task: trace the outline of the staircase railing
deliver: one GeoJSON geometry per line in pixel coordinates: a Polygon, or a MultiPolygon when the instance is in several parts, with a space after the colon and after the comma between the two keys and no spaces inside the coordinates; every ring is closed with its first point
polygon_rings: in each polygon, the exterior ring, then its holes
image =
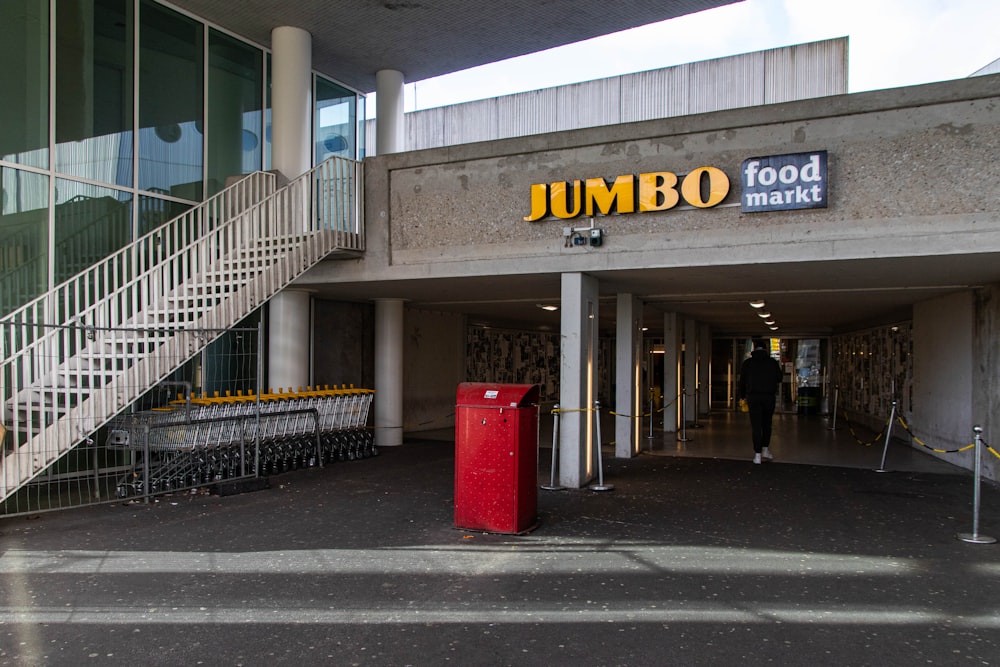
{"type": "Polygon", "coordinates": [[[0,392],[7,435],[0,471],[0,499],[5,499],[213,341],[192,331],[228,329],[334,250],[364,250],[361,204],[363,188],[360,163],[340,158],[333,158],[276,191],[274,174],[252,174],[202,204],[149,233],[0,321],[0,392]]]}

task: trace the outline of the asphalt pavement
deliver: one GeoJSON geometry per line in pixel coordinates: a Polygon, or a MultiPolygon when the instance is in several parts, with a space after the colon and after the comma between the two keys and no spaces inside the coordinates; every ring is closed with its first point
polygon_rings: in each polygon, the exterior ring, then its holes
{"type": "MultiPolygon", "coordinates": [[[[537,528],[526,535],[491,534],[454,528],[454,442],[413,440],[368,459],[291,472],[270,478],[266,490],[222,497],[204,493],[178,493],[147,504],[136,501],[0,520],[0,665],[764,665],[1000,665],[1000,545],[964,543],[955,535],[973,531],[973,479],[968,473],[874,472],[869,469],[644,454],[629,460],[605,458],[605,480],[614,490],[539,491],[537,528]]],[[[1000,490],[984,482],[977,535],[1000,537],[1000,490]]],[[[548,482],[547,451],[543,450],[538,482],[548,482]]]]}

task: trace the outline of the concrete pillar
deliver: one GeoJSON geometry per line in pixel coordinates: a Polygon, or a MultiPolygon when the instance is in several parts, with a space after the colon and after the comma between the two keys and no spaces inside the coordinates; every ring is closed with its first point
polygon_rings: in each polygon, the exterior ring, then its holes
{"type": "Polygon", "coordinates": [[[685,393],[684,400],[684,414],[682,418],[689,424],[696,421],[697,399],[697,348],[698,344],[697,329],[697,324],[693,319],[684,320],[683,389],[685,393]]]}
{"type": "Polygon", "coordinates": [[[698,415],[707,416],[711,412],[712,336],[711,328],[706,324],[702,323],[699,327],[698,348],[698,380],[698,415]]]}
{"type": "Polygon", "coordinates": [[[559,478],[562,485],[572,488],[581,488],[593,478],[595,473],[594,416],[592,409],[597,396],[598,280],[582,273],[563,273],[562,277],[561,300],[561,353],[559,406],[564,412],[560,413],[559,462],[559,478]]]}
{"type": "Polygon", "coordinates": [[[401,72],[393,70],[378,70],[376,74],[376,155],[382,155],[405,151],[406,145],[404,115],[404,78],[401,72]]]}
{"type": "MultiPolygon", "coordinates": [[[[272,147],[272,167],[289,179],[294,179],[311,169],[312,80],[311,75],[311,34],[299,28],[284,26],[272,30],[272,114],[271,125],[272,147]]],[[[295,387],[309,385],[311,328],[310,323],[310,298],[307,291],[286,290],[270,299],[268,313],[269,345],[267,364],[270,387],[295,387]]]]}
{"type": "Polygon", "coordinates": [[[395,446],[403,444],[403,364],[404,302],[400,299],[376,299],[375,304],[375,336],[374,365],[375,383],[374,410],[375,442],[376,446],[395,446]]]}
{"type": "Polygon", "coordinates": [[[311,363],[311,295],[309,291],[289,288],[275,295],[268,303],[268,361],[269,365],[268,386],[277,390],[278,388],[293,389],[313,384],[310,379],[311,363]]]}
{"type": "Polygon", "coordinates": [[[664,352],[662,361],[663,365],[663,429],[664,433],[677,432],[679,421],[679,401],[678,396],[680,392],[679,368],[681,349],[680,345],[681,335],[681,323],[676,313],[664,313],[664,352]]]}
{"type": "Polygon", "coordinates": [[[311,64],[311,35],[303,29],[287,26],[283,26],[272,29],[272,116],[271,125],[272,147],[272,166],[289,179],[294,179],[310,169],[312,158],[312,118],[313,108],[311,64]]]}
{"type": "Polygon", "coordinates": [[[631,458],[639,453],[642,418],[640,377],[642,348],[642,302],[631,294],[623,293],[617,296],[615,388],[616,392],[615,407],[615,456],[621,458],[631,458]]]}

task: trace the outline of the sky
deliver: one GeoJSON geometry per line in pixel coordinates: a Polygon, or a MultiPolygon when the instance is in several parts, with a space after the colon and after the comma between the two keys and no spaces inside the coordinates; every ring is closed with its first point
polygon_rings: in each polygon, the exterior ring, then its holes
{"type": "MultiPolygon", "coordinates": [[[[746,0],[735,4],[574,44],[406,85],[403,93],[406,112],[704,60],[843,36],[849,36],[849,93],[963,78],[1000,57],[1000,0],[746,0]]],[[[375,100],[371,95],[367,106],[369,118],[375,114],[375,100]]]]}

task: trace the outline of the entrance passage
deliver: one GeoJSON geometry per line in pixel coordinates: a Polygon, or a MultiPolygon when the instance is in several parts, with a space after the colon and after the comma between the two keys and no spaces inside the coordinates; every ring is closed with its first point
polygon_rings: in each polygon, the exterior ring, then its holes
{"type": "MultiPolygon", "coordinates": [[[[876,469],[880,466],[884,443],[882,439],[868,447],[859,443],[846,424],[839,420],[835,430],[831,430],[832,420],[826,417],[787,413],[775,415],[770,449],[774,457],[774,463],[766,464],[788,463],[876,469]]],[[[701,418],[695,428],[687,428],[686,442],[679,441],[677,434],[653,430],[653,438],[648,438],[648,429],[644,433],[643,452],[651,455],[746,460],[749,467],[753,455],[748,414],[728,410],[713,412],[710,416],[701,418]]],[[[966,470],[906,444],[891,440],[886,460],[886,469],[899,471],[968,474],[966,470]]],[[[870,441],[876,434],[866,428],[855,426],[858,438],[870,441]]]]}

